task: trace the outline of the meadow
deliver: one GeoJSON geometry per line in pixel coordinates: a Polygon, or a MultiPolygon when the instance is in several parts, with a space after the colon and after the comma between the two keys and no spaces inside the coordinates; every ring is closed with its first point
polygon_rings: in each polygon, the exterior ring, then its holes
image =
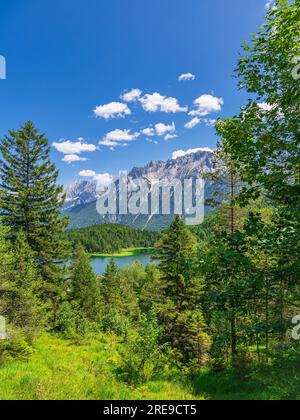
{"type": "Polygon", "coordinates": [[[201,372],[194,376],[186,375],[178,369],[167,366],[164,372],[139,386],[129,385],[118,378],[117,369],[121,361],[118,351],[123,344],[113,336],[101,334],[96,338],[86,338],[80,343],[67,340],[48,334],[45,334],[36,342],[32,353],[27,360],[14,360],[5,364],[0,364],[0,400],[258,400],[299,399],[300,377],[300,360],[296,363],[292,360],[268,367],[241,371],[229,369],[217,372],[208,368],[203,368],[201,372]]]}

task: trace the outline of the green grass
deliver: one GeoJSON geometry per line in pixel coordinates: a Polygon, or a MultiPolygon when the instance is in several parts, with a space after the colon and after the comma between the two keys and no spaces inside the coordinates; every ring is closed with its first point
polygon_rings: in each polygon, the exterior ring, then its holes
{"type": "Polygon", "coordinates": [[[153,248],[137,247],[139,248],[128,248],[123,250],[118,253],[105,254],[97,253],[91,253],[90,256],[94,258],[96,257],[107,258],[113,258],[126,257],[137,256],[143,254],[151,254],[153,250],[153,248]]]}
{"type": "Polygon", "coordinates": [[[227,370],[219,372],[215,372],[207,368],[203,369],[200,374],[188,379],[179,372],[169,368],[158,377],[138,387],[131,386],[119,380],[115,374],[116,368],[120,362],[117,350],[121,344],[108,336],[101,336],[97,339],[92,339],[79,345],[73,343],[45,333],[36,343],[34,353],[28,361],[13,361],[0,365],[0,400],[300,400],[300,364],[299,357],[288,358],[272,366],[255,367],[248,371],[242,371],[227,370]]]}
{"type": "Polygon", "coordinates": [[[193,395],[191,387],[185,384],[181,384],[178,380],[165,377],[150,381],[142,386],[135,388],[117,380],[113,370],[118,360],[117,352],[113,349],[107,350],[110,346],[108,337],[93,341],[79,346],[67,341],[45,334],[37,342],[35,352],[31,359],[26,362],[16,361],[0,366],[0,400],[116,400],[121,399],[130,400],[135,399],[140,400],[151,399],[158,400],[169,399],[173,400],[180,399],[203,399],[193,395]]]}

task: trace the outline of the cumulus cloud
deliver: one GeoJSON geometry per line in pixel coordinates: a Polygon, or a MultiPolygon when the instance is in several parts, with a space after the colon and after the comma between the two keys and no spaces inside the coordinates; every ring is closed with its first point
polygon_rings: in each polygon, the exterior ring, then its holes
{"type": "Polygon", "coordinates": [[[79,176],[84,177],[94,177],[96,174],[96,172],[92,170],[83,170],[79,172],[79,176]]]}
{"type": "Polygon", "coordinates": [[[224,102],[223,98],[218,98],[213,96],[209,94],[206,94],[201,96],[194,101],[195,109],[190,112],[189,115],[194,116],[204,116],[208,115],[213,112],[218,112],[222,110],[222,106],[224,102]]]}
{"type": "Polygon", "coordinates": [[[205,147],[206,148],[202,148],[190,149],[186,151],[180,150],[173,153],[172,158],[174,160],[178,159],[178,158],[193,154],[197,153],[198,152],[202,152],[213,153],[214,151],[213,149],[205,147]]]}
{"type": "Polygon", "coordinates": [[[189,129],[193,129],[195,127],[200,124],[201,121],[200,118],[196,117],[194,117],[191,121],[185,124],[185,128],[189,129]]]}
{"type": "Polygon", "coordinates": [[[205,118],[202,120],[207,127],[214,127],[216,123],[216,120],[214,119],[209,119],[205,118]]]}
{"type": "Polygon", "coordinates": [[[84,177],[91,178],[95,181],[97,182],[97,188],[101,190],[108,187],[114,180],[114,178],[111,174],[107,173],[99,173],[99,174],[92,170],[84,170],[79,172],[79,176],[84,177]]]}
{"type": "Polygon", "coordinates": [[[86,161],[89,159],[82,157],[81,157],[75,154],[71,154],[69,155],[65,155],[63,159],[61,160],[69,164],[80,161],[86,161]]]}
{"type": "Polygon", "coordinates": [[[153,137],[155,135],[155,131],[154,128],[150,127],[145,129],[144,128],[141,132],[141,134],[142,134],[148,137],[153,137]]]}
{"type": "Polygon", "coordinates": [[[166,135],[167,134],[174,134],[176,130],[176,127],[174,122],[170,125],[166,125],[162,123],[159,123],[155,125],[156,134],[161,137],[166,135]]]}
{"type": "Polygon", "coordinates": [[[106,187],[110,185],[113,182],[114,178],[113,176],[107,173],[102,173],[104,174],[96,174],[93,178],[98,184],[99,185],[106,187]]]}
{"type": "Polygon", "coordinates": [[[152,94],[148,94],[143,96],[140,100],[144,110],[148,112],[155,112],[159,111],[167,113],[188,112],[188,107],[181,107],[177,99],[176,98],[163,96],[157,92],[152,94]]]}
{"type": "Polygon", "coordinates": [[[167,141],[168,141],[178,137],[178,135],[176,134],[168,134],[163,138],[167,141]]]}
{"type": "Polygon", "coordinates": [[[127,116],[131,115],[131,111],[128,106],[128,105],[123,103],[117,102],[113,102],[108,104],[99,106],[95,108],[94,113],[98,118],[103,118],[107,120],[113,118],[123,118],[127,116]]]}
{"type": "Polygon", "coordinates": [[[195,80],[196,78],[196,76],[194,74],[190,73],[187,73],[180,75],[178,79],[180,81],[184,81],[195,80]]]}
{"type": "Polygon", "coordinates": [[[72,155],[79,154],[83,152],[92,152],[96,151],[97,147],[95,145],[86,143],[83,139],[78,139],[78,141],[74,142],[68,140],[66,141],[59,142],[55,142],[54,141],[53,146],[57,151],[66,155],[72,155]]]}
{"type": "Polygon", "coordinates": [[[139,89],[132,89],[132,90],[124,92],[121,96],[121,99],[125,102],[135,102],[141,97],[142,93],[143,92],[139,89]]]}
{"type": "Polygon", "coordinates": [[[123,146],[129,142],[134,141],[138,138],[140,134],[131,132],[131,130],[124,130],[116,129],[106,134],[106,136],[99,143],[100,145],[108,147],[112,147],[123,146]]]}

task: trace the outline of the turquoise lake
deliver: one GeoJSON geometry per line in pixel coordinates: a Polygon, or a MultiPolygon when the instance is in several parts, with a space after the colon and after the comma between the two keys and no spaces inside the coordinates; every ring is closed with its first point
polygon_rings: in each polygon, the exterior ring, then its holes
{"type": "MultiPolygon", "coordinates": [[[[137,261],[143,264],[144,268],[145,267],[151,262],[151,255],[147,254],[141,254],[139,255],[123,257],[115,257],[114,259],[119,268],[129,265],[137,261]]],[[[98,275],[102,275],[104,273],[110,258],[104,257],[95,257],[91,259],[91,262],[94,270],[98,275]]]]}

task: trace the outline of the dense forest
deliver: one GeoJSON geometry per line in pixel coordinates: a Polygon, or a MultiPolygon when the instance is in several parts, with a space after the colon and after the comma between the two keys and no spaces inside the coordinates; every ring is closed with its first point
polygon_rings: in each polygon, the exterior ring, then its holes
{"type": "Polygon", "coordinates": [[[73,250],[81,243],[87,252],[92,253],[108,254],[117,253],[125,249],[132,248],[148,248],[152,247],[159,237],[159,233],[138,230],[124,225],[109,224],[105,225],[95,225],[90,227],[73,230],[68,230],[66,233],[66,239],[72,244],[73,250]]]}
{"type": "Polygon", "coordinates": [[[1,140],[0,185],[1,228],[0,233],[0,314],[6,319],[8,335],[0,343],[0,398],[73,399],[150,398],[173,399],[300,399],[300,342],[294,330],[293,319],[300,314],[300,187],[299,128],[300,94],[298,74],[295,70],[295,56],[300,53],[299,20],[300,1],[277,0],[276,7],[268,11],[266,22],[243,48],[236,71],[239,84],[252,98],[235,117],[217,121],[216,128],[220,140],[215,155],[215,170],[207,176],[223,184],[222,192],[208,203],[215,209],[202,226],[189,229],[178,215],[169,229],[156,238],[149,235],[146,242],[156,240],[154,256],[161,263],[145,268],[137,263],[120,270],[112,259],[103,276],[98,277],[91,268],[90,259],[84,246],[109,246],[123,234],[127,242],[143,240],[138,232],[122,227],[95,227],[65,234],[68,221],[61,217],[61,188],[56,186],[58,174],[50,159],[50,148],[46,137],[29,121],[19,131],[12,130],[1,140]],[[67,268],[63,263],[68,257],[71,245],[67,239],[77,242],[74,261],[67,268]]]}

